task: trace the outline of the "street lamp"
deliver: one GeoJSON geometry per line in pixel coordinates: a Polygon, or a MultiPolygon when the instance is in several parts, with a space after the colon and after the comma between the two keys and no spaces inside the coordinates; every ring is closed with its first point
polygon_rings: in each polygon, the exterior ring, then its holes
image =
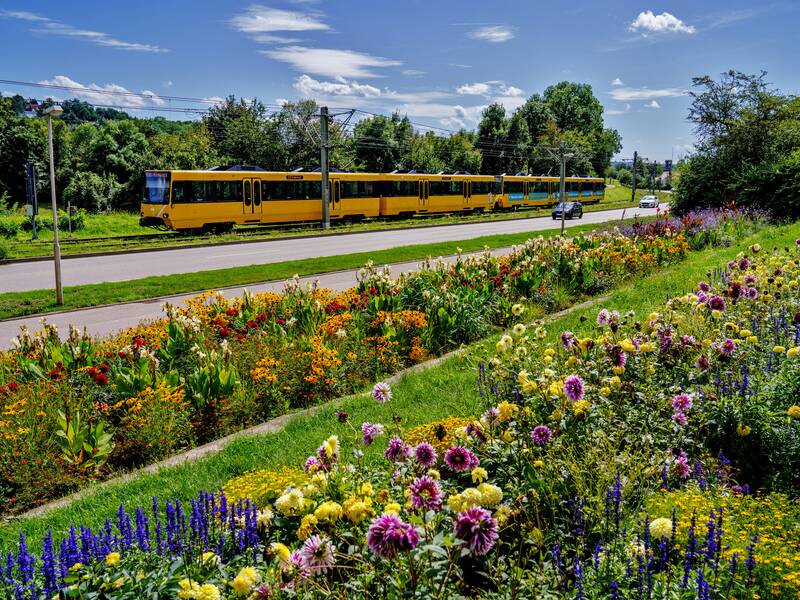
{"type": "Polygon", "coordinates": [[[56,104],[44,110],[43,114],[47,115],[48,119],[48,136],[51,195],[53,222],[54,246],[54,260],[55,276],[56,298],[58,305],[63,305],[63,291],[61,277],[61,263],[60,248],[58,230],[58,220],[56,195],[53,142],[52,127],[52,118],[57,117],[63,113],[63,109],[60,105],[56,104]]]}

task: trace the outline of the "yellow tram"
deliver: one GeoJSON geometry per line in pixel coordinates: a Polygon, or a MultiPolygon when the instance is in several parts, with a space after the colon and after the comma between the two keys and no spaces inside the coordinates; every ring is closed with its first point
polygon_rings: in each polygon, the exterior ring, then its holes
{"type": "MultiPolygon", "coordinates": [[[[179,230],[225,230],[237,225],[294,223],[322,220],[321,174],[317,172],[269,172],[250,167],[233,167],[229,169],[153,171],[145,172],[145,192],[141,207],[140,225],[179,230]]],[[[329,174],[330,188],[329,212],[331,220],[355,220],[378,217],[406,218],[419,214],[478,212],[554,205],[558,197],[558,179],[545,177],[414,173],[334,173],[329,174]]],[[[604,180],[599,178],[572,178],[567,178],[567,197],[586,203],[596,203],[602,199],[604,180]]]]}

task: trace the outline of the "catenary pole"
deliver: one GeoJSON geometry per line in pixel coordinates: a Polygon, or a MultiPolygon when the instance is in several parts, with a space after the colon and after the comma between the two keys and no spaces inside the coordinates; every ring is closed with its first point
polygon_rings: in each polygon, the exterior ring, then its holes
{"type": "Polygon", "coordinates": [[[560,170],[560,189],[559,198],[561,205],[561,235],[564,236],[565,222],[566,203],[565,198],[565,186],[566,164],[566,157],[565,146],[562,141],[559,146],[560,170]]]}
{"type": "Polygon", "coordinates": [[[48,136],[51,197],[53,221],[54,249],[54,261],[55,277],[56,299],[58,305],[64,305],[61,272],[61,259],[58,229],[58,221],[55,178],[53,141],[52,124],[52,117],[60,115],[63,111],[60,106],[54,105],[45,111],[48,117],[48,136]]]}
{"type": "Polygon", "coordinates": [[[324,106],[320,108],[320,130],[321,152],[321,189],[322,211],[322,225],[323,229],[329,229],[330,225],[330,188],[329,173],[328,136],[329,118],[328,107],[324,106]]]}
{"type": "Polygon", "coordinates": [[[632,189],[631,204],[635,203],[636,181],[636,167],[638,155],[638,151],[634,151],[632,173],[632,189]]]}

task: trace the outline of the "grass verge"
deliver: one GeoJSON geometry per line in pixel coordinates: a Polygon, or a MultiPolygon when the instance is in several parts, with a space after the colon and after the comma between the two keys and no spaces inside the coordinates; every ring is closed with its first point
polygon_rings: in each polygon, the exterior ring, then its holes
{"type": "MultiPolygon", "coordinates": [[[[314,414],[294,417],[283,429],[274,433],[238,438],[217,453],[194,462],[161,469],[154,473],[136,474],[126,481],[108,482],[86,490],[71,503],[39,516],[11,520],[0,527],[0,548],[7,548],[16,543],[19,530],[25,531],[30,545],[39,543],[49,528],[58,538],[73,524],[84,524],[95,527],[114,514],[120,503],[129,508],[149,505],[151,497],[188,499],[199,491],[217,489],[231,478],[256,468],[275,468],[285,465],[300,465],[330,433],[338,434],[343,443],[343,452],[349,452],[358,434],[347,424],[338,423],[335,410],[345,410],[350,416],[350,421],[358,426],[362,421],[375,421],[390,424],[394,415],[402,415],[402,425],[407,428],[449,416],[467,416],[476,414],[484,408],[476,387],[477,365],[491,356],[496,338],[489,338],[465,348],[459,356],[452,357],[429,369],[408,374],[393,386],[393,400],[385,404],[377,404],[367,396],[351,397],[334,404],[323,406],[314,414]]],[[[792,244],[800,233],[800,223],[766,229],[727,248],[715,248],[691,254],[684,262],[616,288],[601,305],[622,311],[635,310],[640,316],[656,308],[669,296],[685,292],[710,269],[726,262],[757,241],[768,251],[771,247],[792,244]]],[[[553,340],[565,328],[580,334],[593,327],[593,318],[599,308],[595,306],[574,311],[555,320],[547,326],[553,340]]],[[[366,461],[381,460],[380,447],[366,448],[366,461]]]]}
{"type": "MultiPolygon", "coordinates": [[[[246,239],[277,239],[288,236],[324,234],[315,223],[249,232],[246,227],[229,234],[188,236],[160,232],[138,226],[138,213],[113,213],[86,216],[86,228],[69,235],[65,230],[61,232],[61,251],[64,256],[84,253],[154,249],[178,246],[210,245],[246,239]],[[141,236],[131,240],[124,237],[132,235],[141,236]]],[[[533,218],[550,215],[550,208],[529,210],[519,213],[491,213],[476,215],[449,214],[438,216],[424,216],[402,221],[374,220],[356,224],[336,224],[329,233],[356,232],[398,228],[421,225],[443,225],[457,223],[491,222],[518,218],[522,215],[533,218]]],[[[14,238],[7,240],[9,258],[31,258],[52,256],[52,231],[44,230],[39,232],[39,239],[31,242],[29,233],[20,233],[14,238]]],[[[615,186],[607,190],[606,199],[601,204],[585,206],[585,211],[589,212],[636,206],[631,203],[630,188],[615,186]]],[[[637,189],[636,196],[637,200],[648,192],[637,189]]]]}
{"type": "MultiPolygon", "coordinates": [[[[384,250],[314,258],[173,275],[157,276],[128,281],[72,286],[64,288],[64,304],[60,306],[55,303],[52,290],[38,290],[0,294],[0,320],[41,313],[60,312],[114,303],[140,300],[164,296],[287,279],[297,274],[302,276],[359,268],[370,260],[378,264],[389,264],[421,259],[431,256],[444,256],[454,254],[459,247],[465,252],[478,251],[485,247],[496,248],[519,244],[536,235],[551,236],[560,234],[559,228],[550,230],[486,236],[460,241],[410,245],[384,250]]],[[[574,234],[602,228],[599,224],[569,226],[569,234],[574,234]]]]}

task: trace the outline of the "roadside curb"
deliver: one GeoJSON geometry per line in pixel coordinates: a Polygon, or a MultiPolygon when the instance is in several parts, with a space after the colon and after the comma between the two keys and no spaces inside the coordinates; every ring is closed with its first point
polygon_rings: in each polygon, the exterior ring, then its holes
{"type": "MultiPolygon", "coordinates": [[[[349,400],[369,396],[370,391],[364,391],[333,399],[302,410],[282,415],[263,423],[228,435],[206,444],[169,457],[163,460],[102,482],[5,520],[5,526],[17,520],[42,516],[52,511],[70,504],[101,489],[130,481],[144,474],[155,473],[162,469],[180,466],[220,452],[236,439],[278,432],[296,417],[311,416],[322,410],[334,407],[349,400]]],[[[391,385],[397,384],[410,374],[426,371],[462,354],[466,346],[462,346],[445,354],[427,361],[406,368],[383,380],[391,385]]],[[[547,323],[579,310],[590,307],[608,299],[610,293],[583,301],[537,321],[547,323]]],[[[472,342],[477,345],[492,336],[472,342]]]]}

